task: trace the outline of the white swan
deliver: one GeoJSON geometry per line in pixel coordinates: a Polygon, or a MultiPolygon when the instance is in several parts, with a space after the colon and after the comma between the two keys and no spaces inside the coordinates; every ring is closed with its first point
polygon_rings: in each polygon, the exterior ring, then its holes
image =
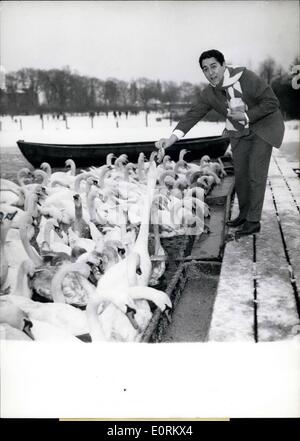
{"type": "Polygon", "coordinates": [[[66,235],[61,229],[58,223],[58,221],[54,218],[45,219],[43,216],[40,223],[39,233],[37,236],[37,242],[40,249],[45,248],[45,242],[48,246],[48,249],[54,252],[59,253],[65,253],[71,256],[72,251],[71,247],[67,245],[68,240],[66,235]]]}
{"type": "MultiPolygon", "coordinates": [[[[49,180],[50,183],[55,181],[59,181],[60,182],[64,185],[68,187],[70,187],[74,184],[75,176],[75,172],[73,176],[72,173],[72,168],[68,173],[64,172],[58,172],[52,173],[52,170],[50,164],[46,162],[43,162],[40,166],[41,170],[46,172],[48,176],[49,180]]],[[[69,161],[68,159],[68,163],[71,164],[69,161]]]]}

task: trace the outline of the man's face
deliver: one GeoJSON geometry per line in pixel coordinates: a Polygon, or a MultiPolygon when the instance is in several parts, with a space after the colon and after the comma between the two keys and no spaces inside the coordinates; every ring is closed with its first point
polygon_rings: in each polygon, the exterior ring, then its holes
{"type": "Polygon", "coordinates": [[[224,62],[222,66],[214,57],[209,58],[205,59],[202,62],[202,69],[205,76],[209,82],[215,86],[221,82],[222,81],[225,69],[226,67],[224,62]]]}

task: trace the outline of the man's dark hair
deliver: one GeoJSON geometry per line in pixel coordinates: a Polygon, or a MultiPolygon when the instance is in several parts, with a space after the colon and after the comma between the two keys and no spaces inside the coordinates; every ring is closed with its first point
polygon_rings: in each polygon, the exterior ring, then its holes
{"type": "Polygon", "coordinates": [[[204,59],[212,58],[213,57],[222,65],[225,61],[224,55],[219,51],[217,50],[213,49],[204,52],[200,55],[199,60],[200,67],[202,68],[202,63],[204,59]]]}

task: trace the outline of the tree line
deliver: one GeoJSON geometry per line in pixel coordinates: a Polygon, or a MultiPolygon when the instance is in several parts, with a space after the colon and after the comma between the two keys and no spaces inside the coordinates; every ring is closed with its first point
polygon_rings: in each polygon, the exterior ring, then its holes
{"type": "MultiPolygon", "coordinates": [[[[171,81],[152,80],[147,78],[140,78],[130,81],[125,81],[114,78],[102,79],[81,75],[67,67],[60,69],[52,69],[48,70],[25,68],[6,74],[5,79],[6,89],[0,89],[0,114],[9,114],[64,113],[76,113],[97,112],[119,110],[151,110],[176,108],[179,113],[193,104],[197,102],[206,83],[193,84],[189,82],[178,83],[171,81]]],[[[288,73],[272,59],[268,58],[260,64],[257,73],[271,85],[280,102],[285,118],[300,118],[300,111],[299,100],[300,90],[292,87],[290,69],[288,73]]],[[[300,65],[300,59],[296,58],[291,65],[300,65]]],[[[211,119],[217,118],[212,112],[211,119]]]]}

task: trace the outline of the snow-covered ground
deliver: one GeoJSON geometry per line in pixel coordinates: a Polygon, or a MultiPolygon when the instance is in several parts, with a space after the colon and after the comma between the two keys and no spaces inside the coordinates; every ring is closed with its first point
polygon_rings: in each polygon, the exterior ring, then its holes
{"type": "MultiPolygon", "coordinates": [[[[146,116],[145,112],[141,112],[137,115],[129,115],[127,119],[124,113],[116,119],[111,112],[108,117],[104,114],[94,117],[93,124],[93,129],[90,116],[71,116],[67,115],[67,122],[62,120],[53,119],[51,115],[44,117],[44,130],[42,127],[42,122],[39,115],[27,116],[15,116],[13,120],[10,116],[0,117],[0,146],[5,148],[12,147],[16,147],[16,141],[21,139],[27,141],[53,143],[72,143],[76,144],[91,143],[107,143],[133,141],[155,141],[162,137],[168,137],[176,125],[176,121],[170,124],[170,120],[166,118],[162,118],[162,114],[151,112],[148,116],[148,127],[146,127],[146,116]]],[[[224,128],[224,123],[209,122],[201,121],[193,127],[185,138],[212,136],[221,135],[224,128]]],[[[299,142],[300,138],[300,125],[298,120],[292,120],[285,123],[286,129],[284,138],[284,142],[299,142]]]]}
{"type": "MultiPolygon", "coordinates": [[[[111,112],[107,118],[104,114],[94,117],[92,129],[91,119],[87,116],[67,116],[67,123],[62,120],[53,120],[52,116],[44,117],[44,129],[42,129],[42,122],[39,115],[29,116],[15,116],[14,119],[8,116],[1,118],[0,145],[3,147],[16,147],[16,141],[22,139],[26,141],[56,143],[73,143],[77,144],[90,143],[107,143],[133,141],[155,141],[162,137],[168,137],[176,125],[176,121],[171,124],[169,119],[163,119],[161,114],[153,113],[148,114],[148,127],[146,127],[146,116],[145,112],[141,112],[137,115],[130,115],[127,120],[124,114],[116,120],[111,112]]],[[[200,122],[188,133],[187,137],[210,136],[220,135],[224,127],[224,123],[200,122]]]]}
{"type": "Polygon", "coordinates": [[[291,120],[285,122],[285,133],[283,142],[287,143],[290,142],[296,142],[300,143],[300,121],[298,120],[291,120]]]}

